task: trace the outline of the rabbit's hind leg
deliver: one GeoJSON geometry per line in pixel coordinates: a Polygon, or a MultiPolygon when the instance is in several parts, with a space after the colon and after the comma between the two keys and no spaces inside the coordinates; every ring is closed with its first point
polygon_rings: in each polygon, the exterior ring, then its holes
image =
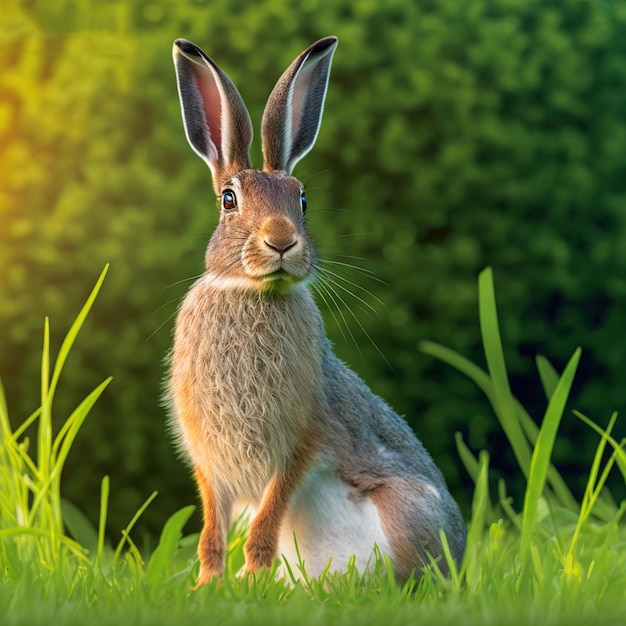
{"type": "Polygon", "coordinates": [[[417,477],[385,477],[369,494],[380,515],[382,526],[391,546],[391,558],[397,580],[402,583],[412,576],[419,578],[433,558],[437,560],[438,566],[445,575],[448,571],[439,536],[440,529],[445,531],[455,557],[460,558],[465,537],[465,528],[460,517],[455,516],[456,506],[446,490],[441,492],[430,484],[417,477]]]}

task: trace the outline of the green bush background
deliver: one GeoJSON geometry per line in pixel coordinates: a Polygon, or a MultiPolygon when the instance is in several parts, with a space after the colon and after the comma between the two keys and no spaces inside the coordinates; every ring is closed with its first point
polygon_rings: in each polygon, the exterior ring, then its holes
{"type": "MultiPolygon", "coordinates": [[[[481,363],[476,295],[476,275],[486,264],[494,267],[502,328],[514,390],[539,418],[544,406],[532,358],[542,352],[560,367],[579,344],[584,348],[574,405],[601,423],[624,405],[626,280],[626,2],[592,0],[303,0],[296,2],[224,0],[171,2],[110,0],[14,0],[0,14],[0,372],[16,422],[37,408],[42,319],[50,315],[56,346],[107,261],[112,265],[104,289],[69,361],[56,408],[58,423],[106,375],[115,379],[88,419],[69,460],[65,476],[66,496],[96,519],[101,476],[111,475],[110,531],[117,534],[153,489],[161,493],[144,517],[144,530],[153,533],[174,510],[196,499],[192,479],[172,448],[160,397],[175,308],[193,278],[202,272],[204,247],[217,218],[208,169],[189,149],[183,134],[170,55],[173,38],[186,37],[203,47],[238,84],[257,128],[267,94],[286,65],[311,42],[330,33],[340,36],[322,128],[315,150],[295,170],[308,186],[310,228],[324,258],[358,266],[362,271],[339,265],[330,268],[354,283],[356,298],[339,291],[356,318],[343,305],[333,314],[320,301],[336,351],[409,421],[442,468],[453,491],[466,509],[469,497],[454,447],[454,433],[460,430],[473,448],[488,447],[502,474],[516,467],[484,399],[462,376],[418,352],[419,340],[435,339],[481,363]],[[360,297],[377,309],[372,316],[360,297]]],[[[573,487],[580,483],[596,444],[574,417],[565,422],[554,457],[573,487]]],[[[252,155],[259,164],[260,144],[255,138],[252,155]]],[[[524,485],[509,479],[515,496],[524,485]]]]}

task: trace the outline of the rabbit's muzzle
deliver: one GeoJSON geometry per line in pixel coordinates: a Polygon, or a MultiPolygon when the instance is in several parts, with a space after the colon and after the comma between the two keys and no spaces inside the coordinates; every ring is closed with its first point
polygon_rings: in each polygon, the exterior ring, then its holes
{"type": "Polygon", "coordinates": [[[280,279],[292,282],[298,282],[308,276],[311,268],[311,256],[310,247],[306,234],[300,233],[291,220],[286,215],[274,215],[264,219],[256,233],[252,234],[244,248],[242,261],[245,272],[251,277],[269,281],[280,279]]]}
{"type": "Polygon", "coordinates": [[[266,218],[262,224],[260,234],[263,244],[270,250],[270,254],[274,255],[278,254],[281,259],[290,251],[297,252],[296,248],[299,238],[299,233],[289,218],[281,215],[266,218]]]}

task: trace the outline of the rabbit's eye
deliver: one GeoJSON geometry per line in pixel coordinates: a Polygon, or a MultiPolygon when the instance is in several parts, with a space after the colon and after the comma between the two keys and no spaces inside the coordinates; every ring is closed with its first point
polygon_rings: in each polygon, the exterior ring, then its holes
{"type": "Polygon", "coordinates": [[[224,210],[231,210],[237,208],[237,199],[234,191],[230,189],[226,189],[222,194],[222,206],[224,210]]]}
{"type": "Polygon", "coordinates": [[[301,195],[300,199],[301,203],[301,209],[303,213],[306,212],[307,204],[306,196],[304,192],[301,195]]]}

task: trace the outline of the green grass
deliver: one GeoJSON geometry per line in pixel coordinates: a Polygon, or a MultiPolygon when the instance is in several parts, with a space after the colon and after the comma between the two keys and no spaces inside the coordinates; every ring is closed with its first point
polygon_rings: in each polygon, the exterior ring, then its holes
{"type": "Polygon", "coordinates": [[[52,430],[53,400],[66,358],[104,279],[106,268],[52,363],[50,354],[48,321],[44,328],[40,408],[13,431],[9,422],[4,393],[0,384],[0,623],[6,626],[17,624],[294,624],[483,624],[626,624],[626,533],[622,521],[626,503],[616,504],[605,485],[610,471],[626,480],[625,444],[610,436],[618,415],[612,415],[604,428],[579,413],[564,413],[580,354],[577,349],[560,375],[543,356],[536,359],[548,407],[539,428],[510,391],[500,338],[491,270],[484,270],[479,279],[480,318],[487,366],[486,371],[445,347],[425,342],[421,349],[465,373],[483,390],[508,439],[528,486],[520,511],[508,497],[504,481],[499,482],[496,498],[490,491],[489,452],[474,454],[457,434],[458,454],[475,483],[466,557],[446,580],[433,565],[418,584],[396,586],[380,558],[372,572],[362,575],[353,568],[342,574],[330,574],[295,584],[275,579],[273,571],[237,579],[236,574],[243,561],[244,526],[238,524],[231,530],[226,572],[221,579],[197,591],[190,591],[196,573],[195,536],[186,536],[183,529],[193,510],[190,505],[173,514],[162,531],[158,547],[150,554],[142,554],[132,540],[132,527],[156,494],[152,494],[113,546],[106,541],[104,532],[109,494],[108,478],[103,478],[99,527],[95,530],[77,508],[61,498],[60,479],[66,457],[87,414],[110,380],[103,381],[72,413],[58,432],[52,430]],[[550,460],[561,419],[582,419],[599,442],[582,501],[578,503],[550,460]],[[32,451],[26,433],[29,428],[37,428],[36,449],[32,451]]]}

